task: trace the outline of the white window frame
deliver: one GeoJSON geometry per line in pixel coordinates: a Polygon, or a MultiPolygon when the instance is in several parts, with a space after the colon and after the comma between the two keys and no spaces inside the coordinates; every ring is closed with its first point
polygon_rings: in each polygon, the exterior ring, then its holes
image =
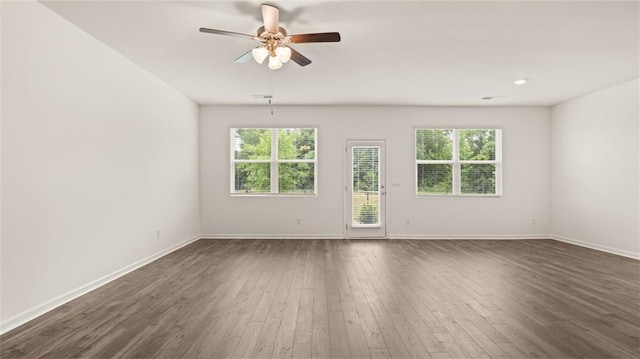
{"type": "Polygon", "coordinates": [[[498,128],[477,128],[423,127],[416,127],[414,130],[414,158],[415,162],[414,169],[415,194],[419,197],[502,197],[502,129],[498,128]],[[459,130],[491,130],[495,131],[495,160],[459,160],[459,130]],[[452,147],[452,160],[417,160],[417,134],[419,130],[453,130],[452,147]],[[478,194],[470,193],[466,194],[461,192],[461,164],[495,164],[495,170],[496,192],[492,194],[478,194]],[[427,194],[418,192],[418,164],[448,164],[452,165],[452,194],[427,194]]]}
{"type": "Polygon", "coordinates": [[[318,128],[313,126],[303,127],[296,126],[272,127],[238,127],[230,128],[230,196],[276,196],[285,197],[289,196],[294,197],[317,197],[318,169],[317,161],[318,155],[318,128]],[[278,159],[278,130],[283,129],[314,129],[314,159],[294,159],[284,160],[278,159]],[[269,130],[271,133],[271,158],[263,160],[254,159],[235,159],[235,131],[238,129],[261,130],[269,130]],[[312,193],[278,193],[279,181],[279,163],[310,163],[314,164],[314,187],[312,193]],[[237,192],[235,189],[235,163],[270,163],[270,193],[262,192],[237,192]]]}

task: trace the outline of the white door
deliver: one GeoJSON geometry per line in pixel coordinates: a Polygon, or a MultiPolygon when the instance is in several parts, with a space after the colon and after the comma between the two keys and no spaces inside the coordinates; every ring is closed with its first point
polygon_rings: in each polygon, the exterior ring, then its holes
{"type": "Polygon", "coordinates": [[[345,237],[350,238],[386,238],[386,201],[385,140],[353,140],[349,139],[346,143],[345,180],[345,237]]]}

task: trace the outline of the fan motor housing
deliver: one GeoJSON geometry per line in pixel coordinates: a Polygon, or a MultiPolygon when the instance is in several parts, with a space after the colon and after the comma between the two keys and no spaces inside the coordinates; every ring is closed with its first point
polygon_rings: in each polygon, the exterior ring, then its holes
{"type": "Polygon", "coordinates": [[[264,26],[261,26],[257,31],[257,36],[262,39],[275,38],[279,40],[284,40],[287,36],[287,30],[282,27],[278,27],[279,30],[278,33],[270,33],[266,30],[264,26]]]}

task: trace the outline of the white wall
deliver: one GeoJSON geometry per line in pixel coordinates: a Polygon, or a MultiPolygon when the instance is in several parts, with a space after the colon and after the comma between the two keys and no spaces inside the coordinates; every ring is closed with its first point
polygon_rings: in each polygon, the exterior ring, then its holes
{"type": "Polygon", "coordinates": [[[201,222],[203,234],[214,237],[242,236],[343,236],[343,159],[345,138],[385,138],[387,142],[388,196],[388,233],[390,237],[510,237],[546,237],[550,230],[549,211],[550,178],[549,169],[549,108],[455,108],[391,107],[275,107],[275,116],[270,116],[268,106],[203,106],[200,114],[201,210],[201,222]],[[504,181],[503,198],[416,198],[414,187],[414,126],[494,126],[503,129],[504,181]],[[261,198],[230,197],[229,192],[229,128],[241,126],[318,126],[318,155],[319,160],[318,198],[261,198]],[[295,218],[302,218],[302,225],[296,225],[295,218]],[[391,187],[391,179],[400,185],[391,187]],[[411,225],[406,225],[406,218],[411,218],[411,225]],[[534,218],[538,225],[531,224],[534,218]]]}
{"type": "Polygon", "coordinates": [[[39,3],[20,3],[2,2],[2,205],[1,314],[2,330],[6,330],[98,284],[154,255],[174,248],[199,235],[198,160],[198,106],[130,61],[77,28],[39,3]]]}
{"type": "Polygon", "coordinates": [[[639,170],[639,81],[635,80],[563,103],[552,108],[551,134],[552,152],[551,170],[552,176],[552,233],[559,239],[640,259],[639,206],[640,177],[639,170]]]}
{"type": "MultiPolygon", "coordinates": [[[[2,205],[3,201],[2,192],[2,154],[1,150],[3,145],[2,144],[2,131],[3,123],[2,119],[3,97],[4,99],[2,85],[3,82],[2,77],[2,73],[1,69],[3,68],[2,63],[2,36],[0,31],[0,262],[2,259],[3,252],[2,247],[3,247],[2,232],[2,205]]],[[[2,284],[3,270],[2,261],[0,264],[0,323],[2,323],[2,295],[1,291],[3,287],[2,284]]],[[[3,30],[2,23],[2,18],[3,8],[0,3],[0,30],[3,30]]],[[[0,328],[0,334],[2,331],[0,328]]]]}

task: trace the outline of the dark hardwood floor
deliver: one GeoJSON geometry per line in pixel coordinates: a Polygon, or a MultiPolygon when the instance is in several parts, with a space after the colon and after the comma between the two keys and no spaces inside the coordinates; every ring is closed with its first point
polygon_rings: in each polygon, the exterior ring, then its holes
{"type": "Polygon", "coordinates": [[[640,358],[640,262],[549,240],[488,241],[329,240],[200,240],[63,306],[0,337],[1,358],[310,358],[528,358],[640,358]]]}

